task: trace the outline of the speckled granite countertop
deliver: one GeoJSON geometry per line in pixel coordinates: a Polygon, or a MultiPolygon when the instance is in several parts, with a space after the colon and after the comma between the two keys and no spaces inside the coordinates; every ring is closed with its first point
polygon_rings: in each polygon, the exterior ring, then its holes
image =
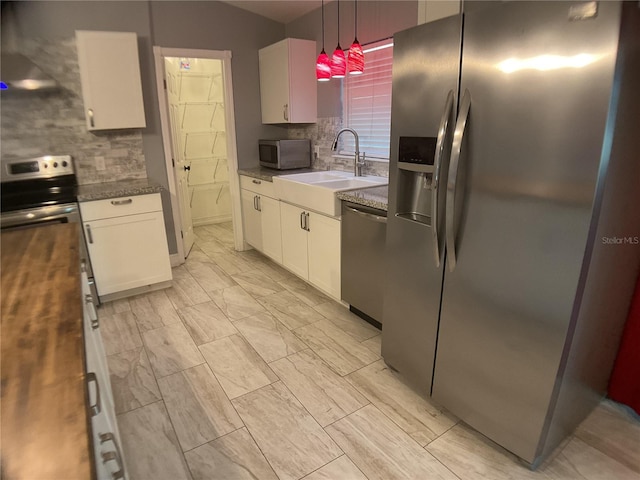
{"type": "Polygon", "coordinates": [[[348,201],[357,204],[379,209],[386,211],[388,210],[388,186],[385,186],[365,188],[361,189],[338,192],[337,195],[338,199],[348,201]]]}
{"type": "Polygon", "coordinates": [[[83,185],[78,186],[78,201],[81,202],[98,200],[121,197],[157,193],[164,189],[159,185],[147,179],[135,179],[133,180],[125,180],[114,182],[83,185]]]}
{"type": "Polygon", "coordinates": [[[269,168],[261,167],[254,167],[256,168],[242,169],[238,169],[238,174],[262,180],[271,182],[274,176],[278,176],[312,172],[317,170],[310,168],[303,168],[287,170],[277,170],[269,168]]]}

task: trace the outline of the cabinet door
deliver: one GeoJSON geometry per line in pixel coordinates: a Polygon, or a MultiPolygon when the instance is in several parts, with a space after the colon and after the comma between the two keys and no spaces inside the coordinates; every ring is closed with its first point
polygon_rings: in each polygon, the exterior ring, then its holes
{"type": "Polygon", "coordinates": [[[281,214],[282,248],[282,261],[283,265],[304,279],[308,279],[307,231],[302,228],[301,217],[305,212],[300,208],[281,202],[280,208],[281,214]]]}
{"type": "Polygon", "coordinates": [[[76,37],[81,84],[88,130],[118,129],[127,128],[142,128],[146,127],[138,54],[137,37],[136,33],[122,32],[76,31],[76,37]]]}
{"type": "Polygon", "coordinates": [[[85,283],[86,273],[83,272],[83,295],[85,299],[83,310],[84,312],[84,329],[85,347],[87,371],[95,373],[102,387],[103,386],[101,393],[103,401],[109,401],[112,406],[115,405],[110,381],[110,377],[104,345],[101,334],[99,320],[94,306],[92,302],[86,298],[86,295],[90,293],[87,280],[86,284],[87,292],[85,292],[85,283]]]}
{"type": "Polygon", "coordinates": [[[170,280],[172,279],[162,211],[125,216],[85,222],[84,228],[98,292],[101,296],[117,292],[170,280]]]}
{"type": "Polygon", "coordinates": [[[262,240],[263,253],[279,263],[282,263],[282,238],[281,227],[280,202],[271,198],[264,196],[259,196],[259,205],[261,210],[262,240]]]}
{"type": "Polygon", "coordinates": [[[244,238],[246,242],[258,250],[262,252],[262,230],[260,213],[256,208],[258,196],[254,193],[243,189],[241,192],[242,214],[243,220],[244,238]]]}
{"type": "Polygon", "coordinates": [[[91,424],[94,450],[97,480],[112,480],[116,478],[121,478],[128,479],[129,477],[125,471],[124,460],[122,453],[120,438],[117,433],[115,416],[107,415],[106,410],[90,418],[91,424]]]}
{"type": "Polygon", "coordinates": [[[288,123],[289,95],[290,88],[289,79],[289,65],[288,40],[284,40],[259,50],[259,65],[261,100],[262,123],[288,123]]]}
{"type": "Polygon", "coordinates": [[[311,212],[309,215],[308,230],[309,281],[339,300],[341,293],[340,256],[341,252],[340,231],[340,221],[329,217],[311,212]]]}
{"type": "Polygon", "coordinates": [[[296,39],[289,39],[289,96],[288,121],[292,123],[313,123],[317,122],[317,95],[318,83],[315,76],[315,61],[317,57],[315,41],[296,39]]]}

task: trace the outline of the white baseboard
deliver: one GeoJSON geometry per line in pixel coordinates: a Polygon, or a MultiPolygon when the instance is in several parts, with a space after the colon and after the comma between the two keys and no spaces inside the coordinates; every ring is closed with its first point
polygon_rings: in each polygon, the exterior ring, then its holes
{"type": "Polygon", "coordinates": [[[229,215],[217,216],[206,217],[198,219],[192,219],[192,223],[194,227],[227,222],[232,221],[230,213],[229,215]]]}
{"type": "Polygon", "coordinates": [[[185,259],[180,256],[180,255],[176,253],[174,254],[170,254],[170,264],[172,268],[179,266],[185,263],[185,259]]]}
{"type": "Polygon", "coordinates": [[[100,297],[100,302],[104,303],[145,293],[158,290],[167,288],[172,286],[172,280],[167,281],[158,283],[152,285],[148,285],[106,295],[100,297]]]}

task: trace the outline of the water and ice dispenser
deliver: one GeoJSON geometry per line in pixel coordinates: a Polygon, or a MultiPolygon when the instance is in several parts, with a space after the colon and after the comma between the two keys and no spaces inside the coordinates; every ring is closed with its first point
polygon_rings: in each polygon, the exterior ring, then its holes
{"type": "Polygon", "coordinates": [[[397,204],[396,216],[426,225],[431,227],[432,201],[432,191],[434,168],[434,161],[437,137],[406,137],[400,136],[399,141],[397,183],[396,193],[397,197],[397,204]]]}

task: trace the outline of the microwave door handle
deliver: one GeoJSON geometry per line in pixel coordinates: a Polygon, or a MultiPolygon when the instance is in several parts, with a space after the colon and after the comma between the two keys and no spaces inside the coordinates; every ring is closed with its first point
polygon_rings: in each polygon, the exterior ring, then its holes
{"type": "Polygon", "coordinates": [[[457,191],[458,172],[460,165],[460,156],[465,133],[469,122],[469,115],[471,103],[471,96],[468,90],[465,90],[461,104],[458,119],[456,125],[452,144],[450,165],[448,176],[446,198],[446,238],[447,256],[450,272],[455,269],[457,260],[456,243],[456,220],[455,215],[460,205],[455,205],[455,198],[457,191]]]}
{"type": "Polygon", "coordinates": [[[440,239],[443,232],[439,230],[440,217],[439,213],[441,205],[439,203],[440,180],[442,175],[447,173],[447,165],[442,165],[449,160],[443,158],[446,145],[449,140],[449,130],[454,121],[454,114],[453,105],[454,93],[451,89],[447,96],[444,109],[439,126],[434,161],[434,171],[432,181],[432,197],[431,201],[432,209],[431,213],[432,217],[431,226],[434,245],[434,251],[436,267],[440,267],[442,251],[440,247],[440,239]]]}

